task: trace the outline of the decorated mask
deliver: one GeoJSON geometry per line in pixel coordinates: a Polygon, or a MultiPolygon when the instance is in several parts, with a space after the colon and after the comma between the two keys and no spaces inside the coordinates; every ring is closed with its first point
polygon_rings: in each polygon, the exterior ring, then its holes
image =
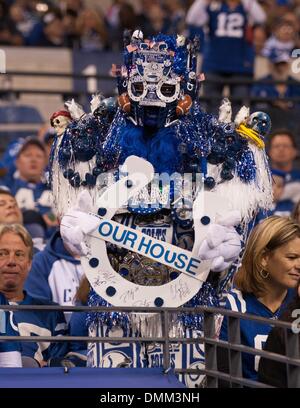
{"type": "Polygon", "coordinates": [[[178,35],[177,39],[160,35],[151,40],[144,40],[141,31],[138,36],[135,32],[125,50],[125,65],[118,72],[118,86],[120,95],[118,99],[119,106],[128,114],[128,118],[137,126],[147,126],[159,128],[168,126],[175,122],[178,117],[188,113],[197,94],[198,86],[196,71],[196,43],[191,43],[187,45],[184,37],[178,35]]]}

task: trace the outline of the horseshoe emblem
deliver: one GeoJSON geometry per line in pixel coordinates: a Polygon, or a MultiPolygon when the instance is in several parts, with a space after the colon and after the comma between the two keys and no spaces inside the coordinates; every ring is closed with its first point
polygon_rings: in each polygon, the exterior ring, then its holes
{"type": "Polygon", "coordinates": [[[210,268],[211,261],[201,261],[197,256],[200,246],[206,235],[209,224],[217,221],[219,217],[223,217],[230,209],[229,203],[214,192],[199,191],[193,205],[193,214],[195,234],[195,241],[192,251],[187,251],[173,245],[160,241],[140,232],[122,225],[111,220],[114,214],[154,178],[154,170],[151,164],[145,160],[135,156],[129,156],[123,165],[127,175],[109,187],[97,200],[99,220],[99,227],[87,236],[85,242],[89,250],[88,255],[81,258],[82,265],[89,281],[96,292],[109,303],[115,306],[142,307],[179,307],[195,296],[207,278],[210,268]],[[109,261],[106,246],[107,241],[141,254],[163,264],[171,266],[181,272],[177,278],[161,286],[144,286],[136,284],[127,280],[114,270],[109,261]]]}

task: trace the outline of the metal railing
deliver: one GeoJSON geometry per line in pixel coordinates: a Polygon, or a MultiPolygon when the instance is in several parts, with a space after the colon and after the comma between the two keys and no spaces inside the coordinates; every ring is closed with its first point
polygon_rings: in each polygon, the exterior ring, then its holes
{"type": "MultiPolygon", "coordinates": [[[[74,73],[66,72],[62,73],[29,71],[17,71],[7,71],[5,74],[8,78],[16,76],[35,77],[75,79],[85,81],[92,79],[99,81],[104,81],[113,82],[117,85],[115,77],[107,74],[87,74],[72,72],[74,73]]],[[[49,88],[41,89],[32,89],[24,88],[8,85],[8,86],[0,90],[0,95],[9,93],[18,94],[36,94],[47,94],[49,95],[60,94],[65,97],[69,97],[73,96],[78,98],[81,96],[90,96],[90,92],[86,90],[77,90],[75,85],[72,90],[68,89],[64,89],[58,90],[49,88]]],[[[211,83],[229,85],[247,85],[249,86],[266,84],[273,85],[281,84],[290,85],[298,85],[300,88],[300,82],[294,79],[283,81],[284,80],[262,79],[240,78],[237,79],[233,77],[224,79],[222,78],[205,79],[205,83],[211,83]]],[[[249,94],[246,99],[250,102],[262,102],[269,103],[281,100],[293,102],[300,102],[300,97],[288,97],[284,98],[270,97],[257,97],[249,94]]],[[[218,101],[223,95],[201,95],[198,99],[205,101],[218,101]]],[[[245,97],[241,97],[231,96],[230,99],[234,102],[239,102],[245,99],[245,97]]]]}
{"type": "MultiPolygon", "coordinates": [[[[174,369],[177,374],[205,374],[208,388],[217,388],[221,379],[228,382],[230,386],[245,386],[254,388],[271,387],[268,385],[243,378],[242,369],[242,353],[246,353],[267,358],[273,361],[284,363],[287,367],[287,386],[300,388],[300,368],[299,335],[291,331],[292,324],[284,321],[269,319],[248,314],[231,311],[225,309],[209,307],[185,308],[173,308],[109,307],[67,306],[1,305],[0,310],[11,311],[45,311],[82,312],[107,312],[140,313],[154,313],[161,314],[162,336],[153,337],[108,337],[70,336],[39,336],[38,340],[42,342],[78,342],[85,341],[91,343],[104,343],[108,342],[133,343],[139,342],[148,343],[161,343],[163,350],[163,367],[166,373],[170,368],[170,343],[195,343],[204,344],[205,354],[205,369],[174,369]],[[240,323],[241,318],[283,329],[285,333],[285,342],[286,352],[285,356],[246,346],[241,344],[240,323]],[[175,313],[203,314],[203,324],[204,332],[202,336],[190,338],[178,337],[169,337],[169,327],[170,315],[175,313]],[[228,342],[220,340],[216,337],[215,315],[228,316],[228,342]],[[219,372],[217,364],[217,347],[226,348],[229,352],[229,373],[219,372]]],[[[36,342],[38,337],[22,336],[5,336],[0,336],[0,341],[29,342],[36,342]]]]}

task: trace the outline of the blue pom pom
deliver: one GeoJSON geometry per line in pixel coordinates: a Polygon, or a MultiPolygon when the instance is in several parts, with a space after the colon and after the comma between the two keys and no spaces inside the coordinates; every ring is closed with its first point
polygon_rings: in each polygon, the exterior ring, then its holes
{"type": "Polygon", "coordinates": [[[240,159],[237,166],[237,171],[238,175],[243,181],[248,182],[255,180],[256,174],[256,168],[255,161],[253,155],[253,154],[250,150],[246,150],[241,154],[240,159]]]}

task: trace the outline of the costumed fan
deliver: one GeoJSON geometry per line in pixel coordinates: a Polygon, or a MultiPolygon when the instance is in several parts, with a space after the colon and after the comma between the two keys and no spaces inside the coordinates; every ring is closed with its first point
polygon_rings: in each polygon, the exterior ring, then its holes
{"type": "MultiPolygon", "coordinates": [[[[92,288],[89,299],[89,305],[98,305],[170,307],[208,305],[216,305],[230,282],[237,265],[248,223],[259,208],[268,208],[272,201],[271,181],[264,148],[264,138],[270,129],[270,118],[264,113],[250,114],[248,108],[243,108],[232,122],[230,101],[225,100],[220,109],[219,118],[203,112],[197,100],[200,83],[203,77],[196,74],[197,42],[187,42],[183,36],[171,37],[160,35],[147,41],[140,30],[125,36],[124,66],[113,68],[118,80],[118,110],[113,118],[107,119],[107,110],[94,109],[102,100],[92,103],[92,114],[73,115],[72,111],[82,111],[74,101],[69,106],[73,120],[66,129],[57,154],[58,160],[53,160],[52,184],[58,183],[56,174],[63,174],[64,184],[63,196],[54,188],[62,219],[61,235],[73,253],[80,253],[83,266],[92,288]],[[212,276],[210,271],[223,272],[212,276]],[[77,206],[72,206],[77,197],[77,206]]],[[[163,356],[161,344],[122,344],[117,346],[108,344],[94,344],[90,349],[90,365],[103,366],[153,367],[162,365],[163,356]]],[[[159,314],[113,313],[108,312],[89,314],[88,323],[91,336],[130,335],[143,336],[160,334],[159,314]]],[[[203,363],[203,350],[200,345],[171,344],[171,365],[177,368],[195,368],[203,363]]],[[[197,337],[202,330],[202,316],[182,313],[177,308],[170,322],[170,334],[197,337]]],[[[183,380],[190,386],[195,386],[195,381],[188,375],[183,380]]]]}

